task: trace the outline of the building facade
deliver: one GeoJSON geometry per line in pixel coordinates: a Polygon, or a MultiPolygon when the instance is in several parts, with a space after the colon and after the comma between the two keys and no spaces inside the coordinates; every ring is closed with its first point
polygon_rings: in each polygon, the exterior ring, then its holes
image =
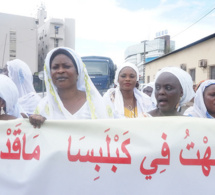
{"type": "Polygon", "coordinates": [[[203,80],[208,79],[215,79],[215,34],[212,34],[191,44],[160,57],[153,60],[144,64],[145,70],[145,83],[148,83],[153,81],[157,72],[158,71],[164,67],[169,66],[174,66],[182,68],[190,74],[193,80],[193,83],[196,84],[203,80]]]}
{"type": "Polygon", "coordinates": [[[56,47],[62,46],[69,47],[75,50],[75,20],[71,18],[61,19],[55,19],[53,18],[47,21],[46,20],[46,16],[47,14],[43,5],[38,9],[37,18],[34,18],[10,14],[0,13],[0,27],[1,25],[0,34],[0,70],[4,67],[7,61],[15,59],[19,59],[27,63],[31,70],[33,74],[37,73],[43,69],[44,61],[47,53],[52,49],[56,47]]]}
{"type": "Polygon", "coordinates": [[[38,71],[38,62],[37,57],[38,53],[37,34],[37,28],[36,19],[34,18],[28,17],[9,14],[4,13],[0,13],[0,27],[1,25],[0,34],[0,69],[1,69],[5,66],[6,62],[15,59],[19,59],[27,63],[29,66],[32,72],[33,73],[38,71]]]}
{"type": "Polygon", "coordinates": [[[65,47],[69,47],[73,49],[75,49],[75,20],[71,18],[61,19],[55,19],[53,18],[45,22],[44,23],[44,19],[46,19],[46,12],[44,8],[41,8],[39,12],[38,13],[38,70],[41,71],[43,70],[44,61],[46,56],[49,51],[56,47],[65,46],[65,47]]]}
{"type": "Polygon", "coordinates": [[[159,37],[153,40],[145,40],[138,44],[130,46],[125,51],[125,59],[126,63],[128,61],[136,65],[137,65],[140,75],[139,74],[140,80],[142,80],[143,81],[145,77],[144,69],[144,65],[145,63],[155,59],[172,51],[175,49],[175,42],[170,40],[170,36],[168,35],[164,35],[166,36],[159,37]]]}

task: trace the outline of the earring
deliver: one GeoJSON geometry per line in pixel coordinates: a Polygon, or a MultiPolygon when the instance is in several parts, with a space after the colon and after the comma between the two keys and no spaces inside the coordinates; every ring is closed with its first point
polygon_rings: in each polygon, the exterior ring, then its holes
{"type": "Polygon", "coordinates": [[[179,100],[179,101],[176,106],[177,112],[180,112],[181,106],[180,107],[181,96],[179,100]]]}
{"type": "Polygon", "coordinates": [[[2,105],[0,115],[4,115],[5,113],[3,107],[2,105]]]}
{"type": "Polygon", "coordinates": [[[179,101],[176,106],[176,108],[177,110],[179,106],[179,102],[181,101],[179,101]]]}

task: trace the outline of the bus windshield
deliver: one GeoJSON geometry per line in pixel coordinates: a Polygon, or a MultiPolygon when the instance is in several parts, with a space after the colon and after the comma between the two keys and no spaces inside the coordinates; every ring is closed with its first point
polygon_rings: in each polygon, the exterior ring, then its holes
{"type": "Polygon", "coordinates": [[[84,65],[85,64],[89,75],[108,75],[108,61],[84,61],[84,65]]]}

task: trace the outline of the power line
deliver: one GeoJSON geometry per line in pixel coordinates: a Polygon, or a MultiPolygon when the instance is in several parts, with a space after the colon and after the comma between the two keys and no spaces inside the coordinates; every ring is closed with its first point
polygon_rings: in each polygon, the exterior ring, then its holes
{"type": "Polygon", "coordinates": [[[214,10],[215,10],[215,7],[207,13],[195,22],[182,31],[178,33],[171,38],[173,38],[177,36],[185,31],[197,23],[201,20],[208,15],[214,10]]]}

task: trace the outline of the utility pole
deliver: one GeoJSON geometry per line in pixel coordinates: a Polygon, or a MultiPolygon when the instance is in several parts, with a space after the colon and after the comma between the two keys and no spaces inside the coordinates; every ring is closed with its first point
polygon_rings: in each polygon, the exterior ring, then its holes
{"type": "Polygon", "coordinates": [[[144,56],[143,61],[145,65],[145,58],[146,46],[146,41],[144,41],[144,56]]]}
{"type": "Polygon", "coordinates": [[[143,73],[142,72],[143,76],[142,74],[143,77],[143,83],[145,79],[145,66],[144,68],[145,64],[145,60],[146,50],[146,41],[148,40],[144,40],[144,41],[141,42],[144,43],[144,48],[143,61],[143,69],[142,67],[143,73]]]}

